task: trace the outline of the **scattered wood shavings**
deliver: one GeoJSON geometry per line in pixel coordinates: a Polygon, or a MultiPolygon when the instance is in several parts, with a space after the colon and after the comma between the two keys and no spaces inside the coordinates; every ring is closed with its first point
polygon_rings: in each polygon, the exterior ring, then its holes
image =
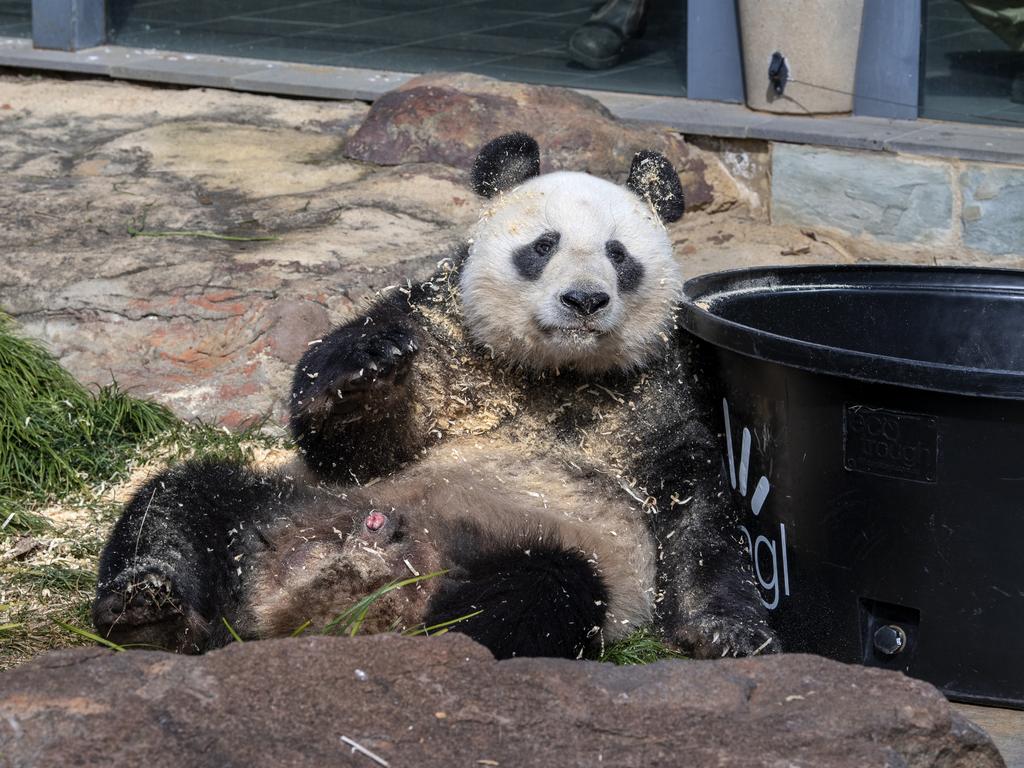
{"type": "MultiPolygon", "coordinates": [[[[17,560],[42,547],[46,542],[30,536],[23,536],[18,539],[10,550],[5,555],[6,559],[17,560]]],[[[57,542],[53,540],[47,550],[48,552],[52,550],[57,542]]]]}
{"type": "Polygon", "coordinates": [[[362,745],[346,736],[339,737],[343,743],[350,747],[353,754],[358,753],[367,757],[385,768],[389,768],[389,762],[377,754],[362,746],[362,745]]]}
{"type": "Polygon", "coordinates": [[[770,637],[752,653],[751,656],[757,656],[766,648],[772,643],[772,639],[770,637]]]}

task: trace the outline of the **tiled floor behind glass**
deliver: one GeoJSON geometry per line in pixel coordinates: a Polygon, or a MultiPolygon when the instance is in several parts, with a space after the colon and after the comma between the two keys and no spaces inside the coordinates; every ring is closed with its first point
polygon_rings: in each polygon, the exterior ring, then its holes
{"type": "Polygon", "coordinates": [[[618,66],[595,72],[569,62],[567,43],[571,34],[601,3],[582,0],[297,0],[110,0],[112,42],[122,45],[402,71],[469,71],[509,80],[666,95],[685,95],[685,0],[666,0],[651,2],[646,35],[629,43],[618,66]]]}
{"type": "Polygon", "coordinates": [[[1024,0],[926,0],[921,105],[921,116],[933,119],[988,123],[1014,126],[1024,124],[1024,52],[1006,39],[1017,40],[1017,45],[1024,45],[1024,0]],[[980,13],[998,11],[1010,14],[1003,19],[1021,19],[1016,26],[1001,21],[1001,36],[971,15],[966,6],[974,2],[980,13]],[[1010,100],[1015,93],[1022,103],[1010,100]]]}
{"type": "Polygon", "coordinates": [[[0,0],[0,37],[31,37],[31,0],[0,0]]]}

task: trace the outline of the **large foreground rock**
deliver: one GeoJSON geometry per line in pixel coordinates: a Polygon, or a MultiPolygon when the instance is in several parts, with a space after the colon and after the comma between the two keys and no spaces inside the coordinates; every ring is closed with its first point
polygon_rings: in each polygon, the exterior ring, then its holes
{"type": "Polygon", "coordinates": [[[485,649],[460,635],[414,640],[391,636],[284,640],[236,645],[200,658],[141,652],[118,654],[96,649],[54,652],[0,676],[0,764],[14,768],[60,766],[375,766],[375,760],[341,743],[345,736],[393,766],[865,766],[1001,766],[1003,762],[985,734],[955,712],[932,686],[889,672],[847,666],[808,655],[711,662],[664,662],[646,667],[618,668],[607,664],[536,659],[495,662],[485,649]]]}

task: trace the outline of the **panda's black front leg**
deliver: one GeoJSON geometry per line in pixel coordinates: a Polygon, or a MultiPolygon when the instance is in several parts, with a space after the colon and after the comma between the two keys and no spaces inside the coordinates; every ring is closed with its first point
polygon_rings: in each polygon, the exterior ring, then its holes
{"type": "Polygon", "coordinates": [[[731,511],[723,508],[728,499],[710,481],[705,488],[695,488],[688,503],[679,511],[664,513],[658,525],[659,555],[660,622],[667,638],[679,648],[697,658],[714,658],[727,655],[738,656],[779,652],[780,648],[775,634],[767,622],[767,613],[755,585],[749,555],[741,534],[729,521],[733,518],[731,511]]]}
{"type": "Polygon", "coordinates": [[[313,343],[298,364],[292,386],[290,428],[307,465],[320,477],[341,480],[364,480],[387,472],[414,455],[418,447],[411,428],[412,393],[411,380],[412,360],[419,350],[418,329],[405,311],[385,301],[376,306],[365,316],[337,328],[322,340],[313,343]]]}
{"type": "Polygon", "coordinates": [[[768,613],[756,588],[748,545],[739,528],[738,510],[723,479],[718,437],[714,431],[719,405],[716,369],[710,351],[687,334],[678,334],[678,344],[661,373],[663,385],[652,390],[675,390],[676,396],[669,404],[658,398],[644,404],[647,413],[640,413],[652,430],[640,463],[648,471],[648,489],[660,489],[657,515],[651,515],[659,545],[658,574],[660,591],[659,616],[664,634],[681,649],[699,658],[779,652],[779,644],[767,621],[768,613]]]}
{"type": "Polygon", "coordinates": [[[161,473],[133,495],[115,526],[100,558],[96,598],[92,607],[93,622],[100,636],[122,645],[152,647],[184,653],[198,653],[229,643],[232,638],[224,620],[243,635],[247,633],[245,610],[245,578],[252,556],[267,545],[261,530],[276,516],[285,516],[293,488],[287,480],[260,474],[232,462],[202,461],[187,463],[161,473]]]}

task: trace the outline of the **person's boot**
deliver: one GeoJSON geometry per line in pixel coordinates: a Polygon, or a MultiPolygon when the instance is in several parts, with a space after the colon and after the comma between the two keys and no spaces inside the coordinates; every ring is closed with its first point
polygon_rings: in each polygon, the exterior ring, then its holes
{"type": "Polygon", "coordinates": [[[617,64],[622,54],[625,41],[642,35],[646,24],[646,0],[607,0],[585,23],[575,30],[569,42],[570,57],[574,61],[590,69],[605,69],[617,64]]]}

